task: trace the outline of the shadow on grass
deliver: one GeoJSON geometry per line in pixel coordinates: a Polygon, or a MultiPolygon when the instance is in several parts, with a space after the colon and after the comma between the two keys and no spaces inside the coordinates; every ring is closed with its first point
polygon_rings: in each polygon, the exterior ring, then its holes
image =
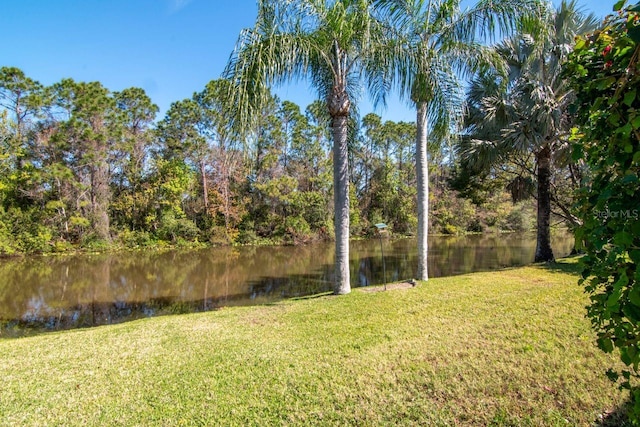
{"type": "Polygon", "coordinates": [[[550,263],[542,264],[543,267],[550,271],[554,272],[558,272],[575,275],[581,275],[582,268],[579,262],[580,256],[572,256],[560,259],[555,262],[550,263]]]}
{"type": "Polygon", "coordinates": [[[322,292],[314,294],[294,297],[285,298],[266,303],[263,305],[270,306],[275,306],[280,304],[284,301],[297,301],[312,300],[319,299],[325,297],[334,296],[334,294],[331,290],[326,292],[322,292]]]}
{"type": "MultiPolygon", "coordinates": [[[[632,423],[629,419],[628,414],[631,404],[630,400],[627,400],[621,405],[611,410],[606,411],[599,415],[598,419],[594,421],[593,427],[631,427],[632,423]]],[[[545,269],[554,272],[559,272],[579,276],[582,271],[582,267],[579,262],[582,255],[574,255],[559,259],[555,262],[542,265],[545,269]]]]}
{"type": "Polygon", "coordinates": [[[294,301],[301,300],[311,300],[333,295],[333,291],[326,291],[328,292],[324,292],[316,294],[304,296],[290,298],[288,299],[294,301]]]}
{"type": "Polygon", "coordinates": [[[627,415],[631,404],[630,400],[625,402],[625,403],[611,411],[608,411],[600,415],[593,425],[596,427],[628,427],[632,426],[632,425],[627,415]]]}

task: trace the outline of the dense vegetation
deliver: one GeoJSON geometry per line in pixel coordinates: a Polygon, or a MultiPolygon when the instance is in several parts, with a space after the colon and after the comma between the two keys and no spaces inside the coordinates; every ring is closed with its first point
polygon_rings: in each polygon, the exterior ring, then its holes
{"type": "MultiPolygon", "coordinates": [[[[254,131],[242,139],[230,131],[223,98],[225,80],[214,80],[190,99],[175,102],[160,121],[156,116],[158,109],[140,88],[112,92],[97,82],[87,83],[67,79],[46,88],[14,67],[0,68],[0,101],[3,107],[0,118],[0,254],[64,251],[74,248],[103,249],[109,246],[139,247],[169,244],[300,243],[333,237],[331,159],[328,118],[321,102],[315,102],[303,111],[295,104],[272,97],[254,131]]],[[[352,120],[349,155],[351,160],[351,233],[355,236],[371,233],[371,224],[386,221],[396,233],[413,234],[416,228],[415,170],[412,147],[416,130],[411,123],[384,122],[377,114],[367,114],[359,120],[352,120]]],[[[432,232],[459,233],[468,231],[529,229],[532,225],[530,204],[512,204],[504,191],[487,188],[475,202],[459,196],[449,183],[456,166],[449,146],[433,144],[432,149],[432,232]]]]}
{"type": "Polygon", "coordinates": [[[640,125],[638,88],[640,84],[639,60],[640,56],[640,5],[625,8],[622,0],[615,5],[616,14],[609,17],[598,31],[586,37],[579,38],[567,68],[567,74],[571,75],[576,97],[575,107],[576,121],[574,159],[586,161],[592,173],[591,181],[584,182],[578,198],[579,214],[585,221],[576,234],[587,255],[582,260],[584,267],[582,280],[590,297],[588,313],[598,337],[598,346],[607,353],[617,348],[626,368],[608,374],[616,381],[621,373],[621,386],[633,389],[634,402],[633,420],[640,424],[640,390],[638,386],[640,355],[639,329],[640,321],[640,224],[639,216],[640,206],[640,125]]]}

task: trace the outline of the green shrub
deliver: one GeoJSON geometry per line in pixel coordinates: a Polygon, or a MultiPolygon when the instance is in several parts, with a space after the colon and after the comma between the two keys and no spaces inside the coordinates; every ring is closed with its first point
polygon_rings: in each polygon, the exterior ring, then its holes
{"type": "Polygon", "coordinates": [[[194,222],[186,218],[177,216],[173,211],[168,211],[162,216],[157,234],[160,239],[176,243],[180,239],[191,241],[195,240],[199,236],[200,231],[194,222]]]}
{"type": "Polygon", "coordinates": [[[75,249],[74,248],[73,244],[67,241],[63,240],[58,240],[53,243],[53,249],[52,247],[53,252],[59,253],[63,253],[72,251],[75,249]]]}
{"type": "Polygon", "coordinates": [[[472,219],[470,223],[467,226],[467,231],[474,233],[480,233],[484,232],[484,228],[482,223],[479,217],[476,216],[476,217],[472,219]]]}
{"type": "Polygon", "coordinates": [[[510,212],[506,216],[503,221],[500,222],[500,229],[506,231],[529,231],[534,227],[535,221],[531,207],[528,202],[522,202],[513,206],[510,212]]]}
{"type": "Polygon", "coordinates": [[[566,74],[571,80],[576,98],[574,109],[578,126],[574,131],[574,160],[584,160],[589,167],[590,173],[578,195],[578,208],[583,225],[576,230],[576,240],[584,249],[582,283],[590,298],[588,315],[597,334],[597,345],[605,352],[619,351],[620,358],[628,368],[608,373],[613,380],[621,379],[621,386],[630,389],[634,400],[630,418],[635,425],[640,424],[640,390],[637,386],[640,375],[640,275],[640,173],[640,66],[639,56],[640,48],[640,5],[624,10],[623,0],[614,6],[621,12],[609,16],[600,30],[589,36],[577,39],[575,49],[566,67],[566,74]]]}
{"type": "Polygon", "coordinates": [[[80,244],[81,247],[89,251],[100,252],[108,251],[111,247],[111,243],[99,237],[93,233],[88,233],[82,237],[80,244]]]}
{"type": "Polygon", "coordinates": [[[259,238],[255,231],[255,222],[250,219],[243,219],[239,227],[238,234],[234,242],[242,245],[249,244],[253,244],[258,242],[259,238]]]}
{"type": "Polygon", "coordinates": [[[213,245],[227,245],[237,240],[239,233],[234,230],[234,234],[230,235],[229,234],[224,226],[215,225],[209,228],[207,235],[207,241],[213,245]]]}
{"type": "Polygon", "coordinates": [[[137,248],[154,246],[154,240],[150,233],[145,231],[139,231],[123,230],[118,234],[118,238],[121,243],[124,247],[132,249],[137,248]]]}
{"type": "Polygon", "coordinates": [[[313,234],[309,225],[305,219],[301,217],[287,217],[285,221],[285,242],[294,244],[305,243],[313,240],[313,234]]]}
{"type": "Polygon", "coordinates": [[[7,211],[0,210],[0,243],[0,252],[5,254],[24,253],[46,253],[52,250],[53,231],[41,223],[41,212],[35,208],[24,210],[17,208],[12,208],[7,211]]]}
{"type": "Polygon", "coordinates": [[[10,232],[4,223],[0,223],[0,255],[12,255],[16,253],[18,249],[17,249],[15,240],[12,237],[10,232]]]}
{"type": "Polygon", "coordinates": [[[442,232],[445,234],[452,235],[457,235],[462,234],[463,230],[461,228],[451,224],[447,224],[442,228],[442,232]]]}
{"type": "Polygon", "coordinates": [[[470,200],[465,199],[458,197],[458,193],[453,191],[447,190],[439,192],[434,190],[432,200],[431,228],[446,234],[460,234],[465,232],[476,217],[476,208],[470,200]]]}

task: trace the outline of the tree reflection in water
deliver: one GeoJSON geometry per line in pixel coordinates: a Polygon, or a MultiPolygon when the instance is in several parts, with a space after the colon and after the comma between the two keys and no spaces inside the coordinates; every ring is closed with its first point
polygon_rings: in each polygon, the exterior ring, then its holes
{"type": "MultiPolygon", "coordinates": [[[[285,298],[306,296],[331,291],[333,279],[333,244],[315,244],[295,247],[260,247],[216,248],[194,251],[143,252],[32,258],[0,260],[0,337],[17,336],[32,332],[87,327],[116,323],[152,316],[213,310],[223,306],[267,303],[285,298]]],[[[535,248],[534,235],[510,234],[431,238],[429,269],[433,277],[443,276],[522,265],[532,262],[535,248]]],[[[352,288],[382,283],[382,260],[378,240],[352,242],[351,255],[352,288]]],[[[384,248],[388,280],[395,281],[413,278],[417,267],[416,243],[413,239],[384,240],[384,248]]],[[[561,233],[554,240],[554,252],[560,256],[567,255],[573,246],[573,238],[561,233]]]]}

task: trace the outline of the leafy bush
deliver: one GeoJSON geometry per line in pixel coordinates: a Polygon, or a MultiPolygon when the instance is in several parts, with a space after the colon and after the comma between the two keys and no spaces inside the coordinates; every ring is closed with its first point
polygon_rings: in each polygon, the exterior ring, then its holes
{"type": "Polygon", "coordinates": [[[463,230],[460,228],[454,225],[450,224],[446,224],[443,228],[442,230],[443,234],[452,235],[457,235],[462,234],[463,230]]]}
{"type": "Polygon", "coordinates": [[[458,197],[457,193],[449,190],[439,191],[435,188],[432,194],[431,220],[432,222],[430,229],[439,232],[446,234],[460,234],[468,231],[470,224],[476,219],[476,208],[470,200],[458,197]]]}
{"type": "Polygon", "coordinates": [[[94,233],[89,233],[84,235],[83,234],[80,244],[81,247],[85,249],[90,251],[101,252],[106,251],[112,247],[109,242],[101,238],[94,233]]]}
{"type": "Polygon", "coordinates": [[[622,376],[621,386],[631,389],[634,402],[631,417],[634,424],[640,424],[640,391],[636,382],[640,377],[640,272],[640,180],[640,72],[639,68],[640,44],[640,4],[626,10],[622,0],[613,8],[619,12],[607,18],[600,30],[584,38],[579,38],[566,69],[576,95],[575,111],[578,128],[574,130],[574,160],[584,159],[590,168],[591,176],[579,193],[579,210],[583,224],[575,233],[586,254],[582,261],[583,269],[581,281],[590,297],[588,315],[597,334],[597,344],[605,353],[619,349],[621,359],[627,367],[619,372],[608,372],[611,379],[617,380],[622,376]]]}
{"type": "Polygon", "coordinates": [[[484,232],[484,228],[482,223],[479,217],[475,216],[468,225],[467,227],[467,231],[474,233],[480,233],[484,232]]]}
{"type": "Polygon", "coordinates": [[[186,218],[178,216],[172,211],[168,211],[162,216],[159,228],[158,229],[158,237],[163,240],[174,242],[176,242],[180,239],[190,241],[195,240],[198,236],[200,231],[194,222],[186,218]]]}
{"type": "Polygon", "coordinates": [[[512,209],[507,213],[505,218],[500,224],[500,228],[505,231],[528,231],[535,227],[535,219],[533,216],[533,211],[529,203],[525,202],[520,202],[512,207],[512,209]]]}
{"type": "Polygon", "coordinates": [[[74,248],[73,244],[67,241],[63,240],[58,240],[53,243],[53,249],[52,247],[53,252],[60,253],[69,252],[74,250],[74,248]]]}
{"type": "Polygon", "coordinates": [[[325,199],[325,195],[317,191],[295,192],[292,197],[292,204],[295,211],[300,212],[312,230],[316,230],[322,227],[327,219],[328,215],[327,210],[327,204],[325,199]]]}
{"type": "Polygon", "coordinates": [[[302,243],[306,243],[313,240],[313,234],[309,225],[305,219],[301,217],[288,217],[285,221],[285,239],[288,243],[297,244],[302,243]]]}
{"type": "Polygon", "coordinates": [[[236,238],[235,243],[242,244],[253,244],[258,242],[259,238],[255,231],[255,222],[250,219],[243,219],[240,225],[238,235],[236,238]]]}
{"type": "Polygon", "coordinates": [[[8,223],[5,219],[4,210],[0,205],[0,255],[10,255],[15,254],[18,249],[15,240],[11,234],[11,230],[8,223]]]}
{"type": "Polygon", "coordinates": [[[44,253],[52,251],[51,243],[53,236],[52,230],[41,223],[41,218],[40,211],[34,208],[25,210],[17,208],[12,208],[7,211],[0,208],[0,253],[8,254],[19,253],[44,253]]]}
{"type": "Polygon", "coordinates": [[[227,231],[225,227],[220,225],[215,225],[210,227],[207,231],[207,241],[213,245],[227,245],[238,239],[238,233],[236,230],[232,230],[231,233],[227,231]]]}
{"type": "Polygon", "coordinates": [[[148,247],[154,245],[154,241],[150,233],[143,231],[138,231],[124,230],[118,234],[118,238],[124,247],[131,248],[148,247]]]}

